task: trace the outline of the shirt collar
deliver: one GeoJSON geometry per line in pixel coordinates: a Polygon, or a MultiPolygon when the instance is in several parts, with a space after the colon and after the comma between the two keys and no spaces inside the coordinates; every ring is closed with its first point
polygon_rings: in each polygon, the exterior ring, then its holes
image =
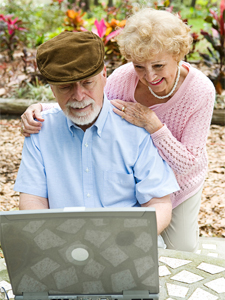
{"type": "MultiPolygon", "coordinates": [[[[107,118],[108,113],[110,109],[110,103],[108,100],[106,95],[104,93],[103,105],[99,115],[96,121],[91,127],[86,130],[88,130],[93,127],[96,127],[97,129],[97,134],[101,137],[102,132],[105,122],[107,118]]],[[[74,135],[74,131],[73,128],[77,128],[77,129],[81,130],[80,127],[75,124],[67,117],[66,116],[68,128],[72,134],[73,135],[74,135]]]]}

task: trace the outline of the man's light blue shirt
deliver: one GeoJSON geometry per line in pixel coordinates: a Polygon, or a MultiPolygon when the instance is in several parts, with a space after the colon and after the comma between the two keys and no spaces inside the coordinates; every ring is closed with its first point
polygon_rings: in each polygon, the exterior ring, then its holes
{"type": "Polygon", "coordinates": [[[166,162],[162,159],[153,143],[150,135],[143,128],[137,127],[127,122],[112,111],[113,107],[106,98],[99,116],[95,123],[84,132],[63,114],[62,109],[56,108],[43,112],[44,122],[40,132],[25,139],[21,163],[14,190],[24,193],[48,198],[50,208],[58,208],[78,206],[89,207],[126,207],[139,206],[147,202],[154,197],[162,197],[177,191],[179,187],[173,172],[166,162]]]}

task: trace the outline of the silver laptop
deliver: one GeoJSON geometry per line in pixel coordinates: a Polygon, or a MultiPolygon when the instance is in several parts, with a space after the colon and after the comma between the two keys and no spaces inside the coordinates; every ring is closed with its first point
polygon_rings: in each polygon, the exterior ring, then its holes
{"type": "Polygon", "coordinates": [[[124,208],[120,209],[108,208],[89,209],[81,208],[67,208],[61,209],[0,212],[1,231],[0,238],[10,280],[16,300],[68,299],[85,300],[113,300],[128,299],[137,300],[158,299],[159,287],[158,264],[157,234],[155,210],[150,208],[124,208]]]}

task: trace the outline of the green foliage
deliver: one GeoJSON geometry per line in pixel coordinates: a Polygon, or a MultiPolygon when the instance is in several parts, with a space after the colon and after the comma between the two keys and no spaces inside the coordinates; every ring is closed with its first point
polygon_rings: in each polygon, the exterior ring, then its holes
{"type": "Polygon", "coordinates": [[[189,18],[188,21],[188,25],[190,25],[193,33],[194,32],[200,33],[201,29],[204,29],[205,27],[205,21],[201,18],[189,18]]]}
{"type": "Polygon", "coordinates": [[[59,26],[63,24],[65,15],[64,11],[60,9],[58,3],[53,3],[50,5],[34,5],[35,1],[30,1],[30,2],[23,0],[10,0],[5,6],[0,8],[0,13],[9,14],[13,14],[17,17],[22,20],[25,25],[27,29],[27,34],[19,37],[21,41],[23,41],[26,46],[32,48],[40,44],[41,36],[47,32],[54,32],[59,26]]]}
{"type": "MultiPolygon", "coordinates": [[[[91,13],[84,12],[80,9],[68,9],[66,12],[66,16],[64,25],[66,31],[80,31],[91,30],[97,34],[103,40],[105,47],[106,61],[111,60],[115,57],[118,59],[122,59],[118,46],[117,42],[115,40],[116,35],[118,35],[120,31],[125,25],[126,21],[125,20],[121,20],[121,16],[127,16],[129,13],[132,7],[129,3],[129,0],[126,0],[116,7],[105,7],[102,5],[99,6],[104,14],[104,18],[99,19],[95,17],[94,19],[91,13]]],[[[98,14],[100,11],[98,9],[98,14]]]]}
{"type": "MultiPolygon", "coordinates": [[[[108,1],[100,0],[98,6],[93,5],[93,0],[90,10],[84,13],[82,9],[81,0],[52,0],[51,4],[41,5],[38,1],[28,0],[2,0],[4,5],[0,9],[0,15],[12,14],[20,20],[22,20],[24,25],[27,29],[26,35],[21,32],[17,32],[18,40],[23,42],[29,48],[34,48],[65,30],[73,31],[94,30],[102,39],[105,44],[106,58],[106,62],[114,59],[123,61],[123,59],[120,54],[118,46],[115,39],[118,29],[123,27],[125,23],[121,25],[133,10],[137,7],[152,7],[158,9],[165,9],[175,13],[179,13],[183,21],[188,23],[191,27],[191,32],[194,39],[193,47],[186,58],[188,60],[202,59],[207,62],[207,60],[213,63],[221,63],[221,57],[224,52],[217,47],[222,42],[217,39],[215,42],[215,36],[210,36],[211,27],[218,31],[218,25],[209,10],[212,6],[216,11],[217,7],[217,3],[211,3],[215,0],[197,0],[194,8],[190,6],[191,0],[170,0],[163,1],[159,0],[140,0],[135,2],[135,0],[114,0],[115,7],[107,7],[108,1]],[[208,49],[208,53],[204,53],[203,48],[208,49]],[[201,37],[200,32],[206,32],[201,37]]],[[[23,90],[29,91],[27,86],[18,92],[23,94],[23,90]]]]}
{"type": "Polygon", "coordinates": [[[202,21],[203,21],[203,19],[207,14],[207,9],[202,8],[202,6],[196,6],[195,8],[191,7],[185,7],[185,8],[181,10],[181,14],[184,18],[193,19],[198,19],[202,21]]]}
{"type": "Polygon", "coordinates": [[[11,60],[13,60],[13,56],[14,52],[18,45],[20,41],[18,36],[17,33],[21,31],[25,31],[27,30],[23,27],[23,21],[18,19],[18,17],[14,18],[13,14],[9,15],[0,14],[0,47],[1,51],[2,51],[6,50],[9,58],[11,60]]]}
{"type": "Polygon", "coordinates": [[[37,37],[36,40],[36,46],[38,46],[54,37],[58,35],[66,29],[63,27],[59,27],[57,28],[56,29],[56,30],[52,32],[48,32],[37,37]]]}
{"type": "Polygon", "coordinates": [[[204,61],[209,67],[216,63],[220,66],[218,67],[211,78],[215,85],[218,93],[221,93],[222,91],[221,81],[224,76],[225,78],[225,0],[221,0],[220,7],[220,12],[215,8],[213,9],[209,8],[209,12],[206,18],[205,17],[205,22],[210,23],[211,30],[207,31],[201,30],[201,33],[206,40],[210,43],[211,47],[207,47],[208,53],[200,53],[200,54],[204,61]]]}
{"type": "MultiPolygon", "coordinates": [[[[103,7],[101,4],[97,6],[94,6],[91,10],[86,13],[85,18],[87,20],[95,19],[99,20],[103,18],[105,18],[106,13],[105,13],[104,9],[104,5],[103,7]]],[[[94,25],[94,20],[93,23],[94,25]]]]}
{"type": "Polygon", "coordinates": [[[25,86],[20,87],[14,90],[13,97],[20,99],[22,98],[25,99],[31,99],[42,102],[45,101],[49,101],[54,100],[54,96],[49,85],[44,85],[46,86],[40,85],[38,83],[38,81],[36,86],[35,84],[35,86],[29,83],[25,83],[25,86]]]}

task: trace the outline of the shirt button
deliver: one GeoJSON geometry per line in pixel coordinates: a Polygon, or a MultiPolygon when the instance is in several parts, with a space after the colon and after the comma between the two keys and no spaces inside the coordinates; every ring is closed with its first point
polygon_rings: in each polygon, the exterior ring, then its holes
{"type": "Polygon", "coordinates": [[[85,171],[88,172],[89,172],[89,169],[87,167],[85,171]]]}
{"type": "Polygon", "coordinates": [[[88,197],[92,196],[88,193],[87,196],[88,197]]]}
{"type": "Polygon", "coordinates": [[[85,143],[85,147],[88,147],[88,145],[89,144],[85,143]]]}

